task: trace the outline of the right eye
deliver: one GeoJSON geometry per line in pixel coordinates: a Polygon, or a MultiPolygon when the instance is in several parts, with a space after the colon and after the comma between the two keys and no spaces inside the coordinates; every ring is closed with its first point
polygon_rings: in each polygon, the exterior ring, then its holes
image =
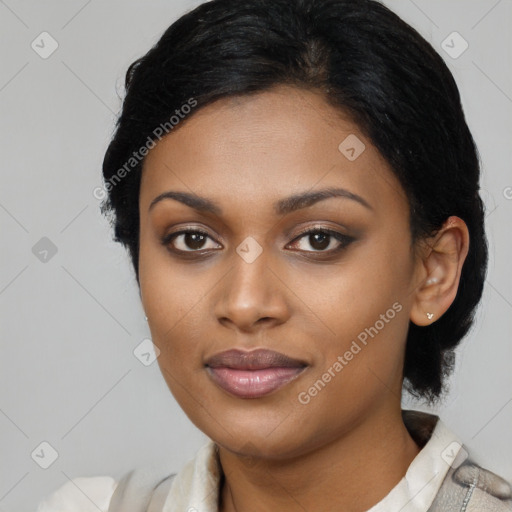
{"type": "Polygon", "coordinates": [[[204,231],[193,229],[188,229],[168,234],[162,239],[162,244],[166,246],[171,250],[178,253],[192,252],[196,252],[214,249],[218,249],[219,245],[204,231]],[[215,247],[204,247],[208,239],[214,242],[215,247]]]}

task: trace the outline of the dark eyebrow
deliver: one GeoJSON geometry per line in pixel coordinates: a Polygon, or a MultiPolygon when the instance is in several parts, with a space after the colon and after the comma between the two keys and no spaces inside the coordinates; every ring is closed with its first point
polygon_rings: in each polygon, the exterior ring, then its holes
{"type": "MultiPolygon", "coordinates": [[[[360,196],[342,188],[329,188],[318,191],[299,193],[280,200],[274,204],[274,211],[279,215],[284,215],[300,209],[308,207],[320,201],[334,197],[346,198],[357,202],[369,209],[373,210],[370,204],[360,196]]],[[[174,199],[200,212],[212,213],[218,216],[222,215],[222,209],[213,201],[204,197],[199,196],[193,193],[173,191],[167,191],[154,198],[149,207],[148,211],[152,209],[157,203],[165,199],[174,199]]]]}
{"type": "Polygon", "coordinates": [[[172,191],[168,191],[159,195],[153,199],[147,211],[149,211],[159,202],[165,199],[174,199],[184,204],[201,212],[208,212],[219,216],[223,213],[218,205],[209,199],[199,196],[193,193],[172,191]]]}
{"type": "Polygon", "coordinates": [[[296,194],[284,199],[278,201],[273,207],[278,215],[284,215],[299,209],[305,208],[325,199],[336,197],[346,198],[357,202],[369,209],[373,210],[370,204],[360,196],[342,188],[328,188],[317,191],[296,194]]]}

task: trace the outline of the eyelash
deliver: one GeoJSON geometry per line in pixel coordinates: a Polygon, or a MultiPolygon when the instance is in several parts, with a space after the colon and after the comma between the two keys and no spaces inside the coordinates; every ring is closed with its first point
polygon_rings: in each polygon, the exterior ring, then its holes
{"type": "MultiPolygon", "coordinates": [[[[302,239],[307,235],[320,234],[328,235],[336,239],[340,244],[337,248],[328,250],[321,250],[301,251],[307,253],[320,254],[328,254],[332,255],[340,252],[347,248],[349,244],[355,240],[354,238],[324,227],[311,227],[301,230],[295,238],[289,243],[293,243],[302,239]]],[[[203,255],[211,251],[213,249],[201,249],[185,251],[170,247],[172,241],[180,235],[189,234],[197,234],[202,235],[213,240],[213,238],[205,231],[195,228],[188,229],[184,229],[177,232],[171,233],[163,237],[162,241],[162,245],[166,246],[171,251],[179,255],[187,256],[188,255],[198,254],[203,255]]]]}

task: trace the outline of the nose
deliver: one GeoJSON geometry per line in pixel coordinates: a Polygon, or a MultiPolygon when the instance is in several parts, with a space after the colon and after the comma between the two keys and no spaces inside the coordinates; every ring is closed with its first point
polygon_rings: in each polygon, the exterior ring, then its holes
{"type": "Polygon", "coordinates": [[[263,250],[257,259],[251,262],[246,261],[236,253],[233,256],[232,268],[221,281],[215,299],[215,315],[219,322],[226,327],[245,332],[253,332],[266,326],[267,328],[282,324],[289,318],[290,310],[287,300],[286,286],[283,285],[282,278],[277,278],[278,270],[272,268],[272,263],[263,250]]]}

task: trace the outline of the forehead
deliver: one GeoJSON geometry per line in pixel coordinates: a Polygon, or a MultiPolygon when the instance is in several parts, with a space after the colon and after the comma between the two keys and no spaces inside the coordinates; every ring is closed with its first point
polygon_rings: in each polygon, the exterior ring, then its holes
{"type": "Polygon", "coordinates": [[[144,162],[140,198],[141,211],[148,208],[152,199],[166,190],[192,191],[198,194],[216,198],[221,203],[228,205],[239,199],[247,207],[252,205],[261,207],[262,201],[272,203],[277,199],[298,192],[328,186],[342,186],[357,194],[365,196],[369,202],[383,202],[385,194],[382,187],[386,185],[388,194],[402,196],[401,188],[386,162],[349,116],[328,104],[319,93],[281,85],[271,90],[247,96],[225,98],[211,104],[190,115],[179,129],[164,137],[149,152],[144,162]]]}

